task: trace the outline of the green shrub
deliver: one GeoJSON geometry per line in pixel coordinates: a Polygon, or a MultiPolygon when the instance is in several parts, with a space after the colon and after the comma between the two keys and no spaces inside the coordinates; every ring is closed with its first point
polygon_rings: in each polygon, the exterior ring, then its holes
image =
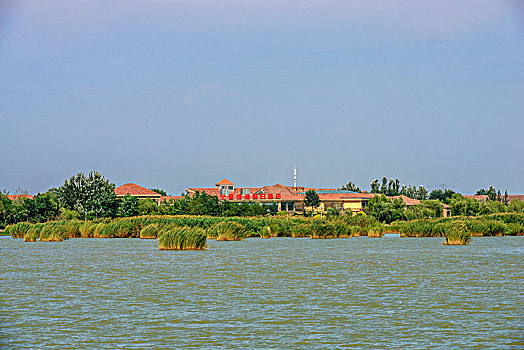
{"type": "Polygon", "coordinates": [[[68,238],[67,236],[67,232],[63,225],[55,224],[46,224],[42,229],[40,232],[39,240],[41,241],[54,242],[63,241],[63,240],[68,238]]]}
{"type": "Polygon", "coordinates": [[[350,226],[350,230],[352,238],[353,237],[357,237],[362,235],[363,231],[362,227],[354,225],[355,226],[350,226]]]}
{"type": "Polygon", "coordinates": [[[216,224],[217,236],[217,241],[230,241],[241,240],[245,237],[246,231],[246,227],[238,222],[232,221],[224,221],[216,224]]]}
{"type": "Polygon", "coordinates": [[[172,226],[162,231],[162,235],[159,238],[159,250],[205,250],[207,246],[206,241],[206,233],[203,229],[195,227],[180,227],[172,226]]]}
{"type": "Polygon", "coordinates": [[[464,245],[468,244],[471,238],[471,235],[467,227],[464,222],[460,221],[455,221],[446,225],[446,230],[445,235],[446,241],[442,244],[449,245],[464,245]]]}
{"type": "Polygon", "coordinates": [[[385,231],[385,227],[383,224],[377,223],[375,225],[368,227],[367,232],[368,237],[381,237],[383,236],[385,231]]]}
{"type": "Polygon", "coordinates": [[[158,238],[158,231],[159,233],[158,225],[156,224],[150,224],[142,229],[140,232],[140,238],[143,239],[154,239],[158,238]]]}
{"type": "Polygon", "coordinates": [[[39,238],[41,230],[42,230],[43,226],[42,224],[35,224],[30,228],[24,236],[24,242],[34,242],[39,238]]]}
{"type": "Polygon", "coordinates": [[[5,234],[9,234],[14,238],[24,238],[25,235],[31,227],[31,224],[26,222],[20,222],[13,225],[8,225],[5,230],[5,234]]]}

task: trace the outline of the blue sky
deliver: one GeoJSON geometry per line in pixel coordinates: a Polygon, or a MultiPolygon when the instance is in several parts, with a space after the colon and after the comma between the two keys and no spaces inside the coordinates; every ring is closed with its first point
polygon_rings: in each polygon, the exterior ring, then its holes
{"type": "Polygon", "coordinates": [[[13,192],[19,187],[34,194],[62,184],[64,179],[80,171],[98,170],[117,185],[132,182],[178,194],[188,187],[212,186],[224,176],[240,186],[292,184],[292,168],[297,165],[299,186],[337,187],[351,180],[366,190],[373,179],[386,176],[400,179],[402,183],[437,188],[443,185],[466,194],[491,185],[511,193],[524,193],[524,7],[517,1],[384,1],[256,1],[176,1],[158,0],[96,1],[3,1],[0,7],[0,188],[13,192]]]}

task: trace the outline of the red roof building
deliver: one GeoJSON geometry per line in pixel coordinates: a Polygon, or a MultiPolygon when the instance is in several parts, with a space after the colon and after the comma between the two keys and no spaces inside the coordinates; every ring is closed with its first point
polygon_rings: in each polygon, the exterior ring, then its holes
{"type": "Polygon", "coordinates": [[[133,183],[126,183],[126,184],[116,187],[114,191],[117,197],[122,197],[128,194],[131,196],[138,197],[139,199],[143,199],[150,198],[156,201],[162,196],[158,193],[141,186],[137,185],[133,183]]]}
{"type": "Polygon", "coordinates": [[[263,204],[277,203],[280,211],[303,211],[304,207],[305,191],[312,189],[329,193],[318,193],[321,202],[319,209],[323,210],[332,207],[342,210],[350,209],[354,211],[360,211],[364,209],[366,201],[375,196],[371,194],[361,193],[347,193],[350,191],[342,191],[334,189],[318,189],[312,188],[287,186],[280,184],[258,187],[235,187],[235,184],[225,178],[217,183],[215,188],[206,187],[202,188],[191,188],[185,189],[189,196],[193,196],[198,192],[218,197],[221,200],[226,200],[239,203],[244,202],[257,202],[263,204]]]}
{"type": "Polygon", "coordinates": [[[33,199],[34,197],[33,195],[23,194],[19,195],[6,195],[8,199],[10,199],[12,201],[18,200],[26,198],[29,199],[33,199]]]}

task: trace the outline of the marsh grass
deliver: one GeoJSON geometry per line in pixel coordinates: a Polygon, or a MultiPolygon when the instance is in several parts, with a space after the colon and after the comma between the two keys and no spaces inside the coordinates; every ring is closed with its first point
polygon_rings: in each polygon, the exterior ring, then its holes
{"type": "Polygon", "coordinates": [[[311,228],[310,224],[306,223],[303,223],[295,225],[290,229],[291,233],[291,237],[298,238],[311,237],[312,231],[311,233],[311,228]]]}
{"type": "Polygon", "coordinates": [[[383,236],[385,232],[385,226],[379,223],[375,224],[375,225],[368,227],[367,232],[367,236],[376,238],[383,237],[383,236]]]}
{"type": "Polygon", "coordinates": [[[465,223],[461,221],[454,221],[446,225],[445,235],[445,239],[444,245],[465,245],[469,243],[471,239],[471,235],[469,230],[465,223]]]}
{"type": "Polygon", "coordinates": [[[31,226],[24,236],[24,242],[36,242],[40,235],[40,233],[44,225],[42,224],[36,224],[31,226]]]}
{"type": "Polygon", "coordinates": [[[361,226],[356,226],[355,224],[354,226],[350,226],[351,237],[358,237],[362,235],[364,231],[363,230],[361,226]]]}
{"type": "Polygon", "coordinates": [[[340,221],[327,221],[325,222],[316,220],[310,224],[311,238],[316,239],[342,238],[346,238],[351,236],[351,230],[350,226],[340,221]]]}
{"type": "Polygon", "coordinates": [[[32,225],[30,223],[26,222],[20,222],[12,225],[8,225],[5,230],[6,235],[7,234],[11,234],[12,238],[24,238],[24,237],[32,225]]]}
{"type": "Polygon", "coordinates": [[[162,235],[158,238],[159,246],[159,250],[205,250],[207,247],[205,230],[197,227],[178,227],[172,226],[162,231],[162,235]]]}
{"type": "Polygon", "coordinates": [[[243,239],[246,235],[246,227],[238,222],[232,221],[226,221],[216,224],[215,229],[217,233],[217,241],[238,241],[243,239]]]}
{"type": "Polygon", "coordinates": [[[81,238],[91,238],[93,237],[94,229],[96,228],[97,224],[93,224],[92,222],[86,221],[88,222],[83,222],[78,228],[80,235],[81,238]]]}
{"type": "Polygon", "coordinates": [[[140,234],[140,238],[143,239],[156,239],[158,238],[159,226],[158,224],[149,224],[149,225],[141,229],[140,234]]]}
{"type": "Polygon", "coordinates": [[[68,238],[67,234],[67,230],[65,229],[63,225],[55,224],[48,224],[43,227],[40,232],[39,239],[42,242],[58,242],[68,238]]]}
{"type": "Polygon", "coordinates": [[[267,225],[269,226],[262,227],[259,232],[259,236],[262,238],[267,239],[271,238],[272,234],[271,226],[267,225]]]}

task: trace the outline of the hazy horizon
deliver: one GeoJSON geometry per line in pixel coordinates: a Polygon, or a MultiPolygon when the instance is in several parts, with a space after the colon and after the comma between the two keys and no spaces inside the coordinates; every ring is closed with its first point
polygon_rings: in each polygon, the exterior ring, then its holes
{"type": "Polygon", "coordinates": [[[58,186],[75,173],[97,170],[117,185],[130,182],[178,195],[188,187],[210,187],[225,177],[239,186],[292,185],[293,167],[297,165],[298,185],[327,188],[339,187],[351,180],[365,191],[373,179],[398,178],[405,185],[423,185],[429,190],[445,187],[467,195],[492,185],[511,194],[524,194],[524,140],[524,6],[517,1],[353,1],[204,1],[79,0],[74,2],[25,0],[0,3],[0,126],[3,142],[0,153],[0,188],[14,193],[19,187],[33,194],[58,186]]]}

